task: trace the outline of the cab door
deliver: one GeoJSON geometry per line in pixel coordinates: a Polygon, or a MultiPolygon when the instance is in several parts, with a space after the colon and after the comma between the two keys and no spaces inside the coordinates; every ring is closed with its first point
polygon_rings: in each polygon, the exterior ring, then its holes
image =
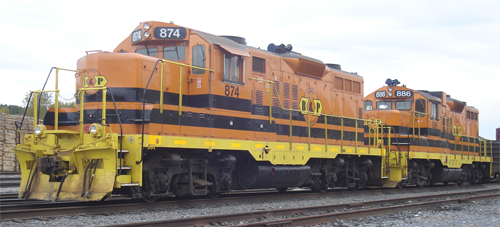
{"type": "Polygon", "coordinates": [[[181,134],[195,136],[206,136],[210,135],[211,121],[209,110],[210,108],[211,78],[213,74],[210,70],[198,69],[203,68],[211,69],[210,58],[211,46],[197,34],[191,34],[189,43],[187,49],[190,65],[195,66],[200,68],[184,67],[183,66],[182,91],[182,103],[182,113],[180,116],[180,120],[181,134]]]}

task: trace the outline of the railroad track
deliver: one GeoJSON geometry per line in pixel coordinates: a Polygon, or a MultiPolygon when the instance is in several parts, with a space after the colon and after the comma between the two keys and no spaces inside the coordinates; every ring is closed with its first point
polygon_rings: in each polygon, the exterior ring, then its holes
{"type": "Polygon", "coordinates": [[[469,201],[485,199],[500,198],[499,189],[488,189],[474,192],[445,193],[441,194],[425,196],[409,197],[386,200],[378,200],[355,203],[310,207],[261,211],[221,215],[207,216],[190,218],[176,219],[114,225],[108,225],[113,227],[132,226],[189,226],[212,225],[237,226],[305,226],[331,222],[337,219],[349,219],[386,214],[406,210],[412,210],[467,202],[469,201]],[[249,220],[247,224],[241,224],[243,220],[249,220]],[[354,209],[351,211],[347,211],[341,212],[346,209],[354,209]],[[289,217],[296,216],[291,218],[285,218],[281,219],[278,217],[289,217]],[[276,219],[278,220],[262,221],[268,219],[276,219]],[[483,195],[470,195],[472,194],[485,194],[483,195]],[[459,197],[457,198],[448,198],[450,197],[459,197]],[[415,202],[423,200],[423,202],[415,202]]]}
{"type": "MultiPolygon", "coordinates": [[[[290,191],[284,194],[278,193],[274,190],[261,190],[261,193],[256,192],[246,193],[240,192],[233,194],[226,195],[217,199],[208,199],[199,197],[191,198],[171,198],[153,203],[143,203],[137,200],[125,199],[115,200],[111,199],[103,202],[69,202],[41,203],[38,201],[13,204],[2,204],[0,207],[0,220],[10,220],[20,218],[30,218],[36,216],[55,216],[63,214],[69,215],[85,213],[86,214],[106,212],[117,212],[132,211],[140,209],[153,209],[175,207],[182,207],[215,204],[221,204],[239,202],[266,202],[272,200],[280,200],[294,199],[298,197],[303,198],[316,198],[337,197],[347,195],[363,194],[372,193],[395,194],[419,192],[432,191],[437,189],[430,187],[428,189],[406,188],[402,190],[396,189],[373,189],[361,190],[354,192],[347,190],[337,190],[331,193],[314,193],[307,191],[290,191]]],[[[461,189],[455,186],[439,186],[444,190],[461,189]]],[[[480,187],[470,187],[473,188],[480,189],[480,187]]]]}
{"type": "Polygon", "coordinates": [[[1,188],[12,187],[19,187],[21,179],[20,174],[19,172],[0,172],[0,186],[1,188]]]}

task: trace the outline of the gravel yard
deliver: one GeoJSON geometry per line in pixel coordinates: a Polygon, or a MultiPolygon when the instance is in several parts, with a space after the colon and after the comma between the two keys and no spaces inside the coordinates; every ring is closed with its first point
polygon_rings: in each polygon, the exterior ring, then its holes
{"type": "MultiPolygon", "coordinates": [[[[177,208],[171,208],[151,210],[141,210],[130,212],[71,215],[66,215],[55,217],[47,217],[24,220],[17,220],[0,222],[1,226],[97,226],[126,223],[198,216],[246,212],[260,210],[267,210],[309,206],[314,206],[358,202],[370,200],[378,200],[410,196],[426,195],[444,193],[440,189],[432,192],[419,192],[415,190],[410,193],[379,193],[375,194],[368,191],[364,195],[342,196],[319,196],[313,199],[304,199],[298,198],[291,200],[281,200],[262,202],[228,203],[177,208]]],[[[496,226],[500,220],[500,199],[494,199],[471,202],[464,204],[445,206],[425,210],[411,211],[406,211],[393,214],[350,220],[334,220],[330,223],[321,224],[316,226],[496,226]]],[[[479,189],[500,188],[499,184],[486,184],[478,186],[458,188],[453,192],[468,191],[479,189]]]]}

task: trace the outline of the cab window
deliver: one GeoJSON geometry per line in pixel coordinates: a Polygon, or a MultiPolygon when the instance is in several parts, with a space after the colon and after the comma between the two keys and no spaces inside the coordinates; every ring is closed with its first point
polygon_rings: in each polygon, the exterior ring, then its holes
{"type": "Polygon", "coordinates": [[[395,108],[398,110],[411,110],[412,106],[411,107],[412,103],[411,101],[396,101],[395,104],[395,108]]]}
{"type": "Polygon", "coordinates": [[[419,117],[425,116],[426,108],[426,100],[422,99],[417,99],[415,103],[415,111],[420,113],[415,114],[417,115],[415,116],[421,116],[419,117]]]}
{"type": "Polygon", "coordinates": [[[148,48],[146,49],[137,49],[136,52],[137,53],[141,54],[155,57],[157,56],[157,52],[156,48],[148,48]]]}
{"type": "Polygon", "coordinates": [[[224,81],[227,82],[243,83],[244,75],[244,61],[243,57],[237,55],[225,54],[224,55],[224,81]]]}
{"type": "Polygon", "coordinates": [[[430,113],[432,121],[433,120],[438,120],[438,112],[437,103],[431,103],[431,113],[430,113]]]}
{"type": "MultiPolygon", "coordinates": [[[[204,68],[206,67],[206,50],[205,46],[199,45],[195,46],[194,46],[192,50],[192,62],[193,66],[204,68]]],[[[193,73],[194,74],[204,74],[205,72],[205,70],[192,68],[194,69],[192,71],[193,73]]]]}
{"type": "Polygon", "coordinates": [[[392,109],[392,102],[388,101],[378,101],[377,104],[377,109],[392,109]]]}
{"type": "Polygon", "coordinates": [[[163,51],[163,58],[167,60],[177,61],[186,59],[185,58],[185,46],[173,46],[169,47],[165,47],[163,51]]]}
{"type": "Polygon", "coordinates": [[[364,101],[364,109],[367,110],[372,110],[373,106],[372,101],[370,100],[366,100],[368,101],[364,101]]]}

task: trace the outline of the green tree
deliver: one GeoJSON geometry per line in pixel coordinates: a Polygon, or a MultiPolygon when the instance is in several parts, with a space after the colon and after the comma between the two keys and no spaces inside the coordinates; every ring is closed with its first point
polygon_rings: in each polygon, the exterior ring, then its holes
{"type": "MultiPolygon", "coordinates": [[[[75,101],[70,101],[66,102],[62,101],[59,101],[59,108],[68,107],[75,107],[75,101]]],[[[54,105],[50,106],[53,107],[54,107],[54,105]]]]}
{"type": "MultiPolygon", "coordinates": [[[[44,92],[43,93],[39,93],[39,101],[36,103],[39,103],[39,115],[39,119],[43,119],[49,108],[49,107],[53,105],[52,96],[54,96],[50,93],[44,92]]],[[[34,116],[34,97],[35,95],[33,94],[30,101],[29,102],[29,106],[27,112],[27,116],[34,116]]],[[[27,92],[23,101],[25,107],[28,103],[29,98],[30,96],[30,92],[27,92]]]]}
{"type": "Polygon", "coordinates": [[[1,113],[4,113],[8,115],[9,113],[9,108],[7,106],[3,106],[0,110],[1,113]]]}

